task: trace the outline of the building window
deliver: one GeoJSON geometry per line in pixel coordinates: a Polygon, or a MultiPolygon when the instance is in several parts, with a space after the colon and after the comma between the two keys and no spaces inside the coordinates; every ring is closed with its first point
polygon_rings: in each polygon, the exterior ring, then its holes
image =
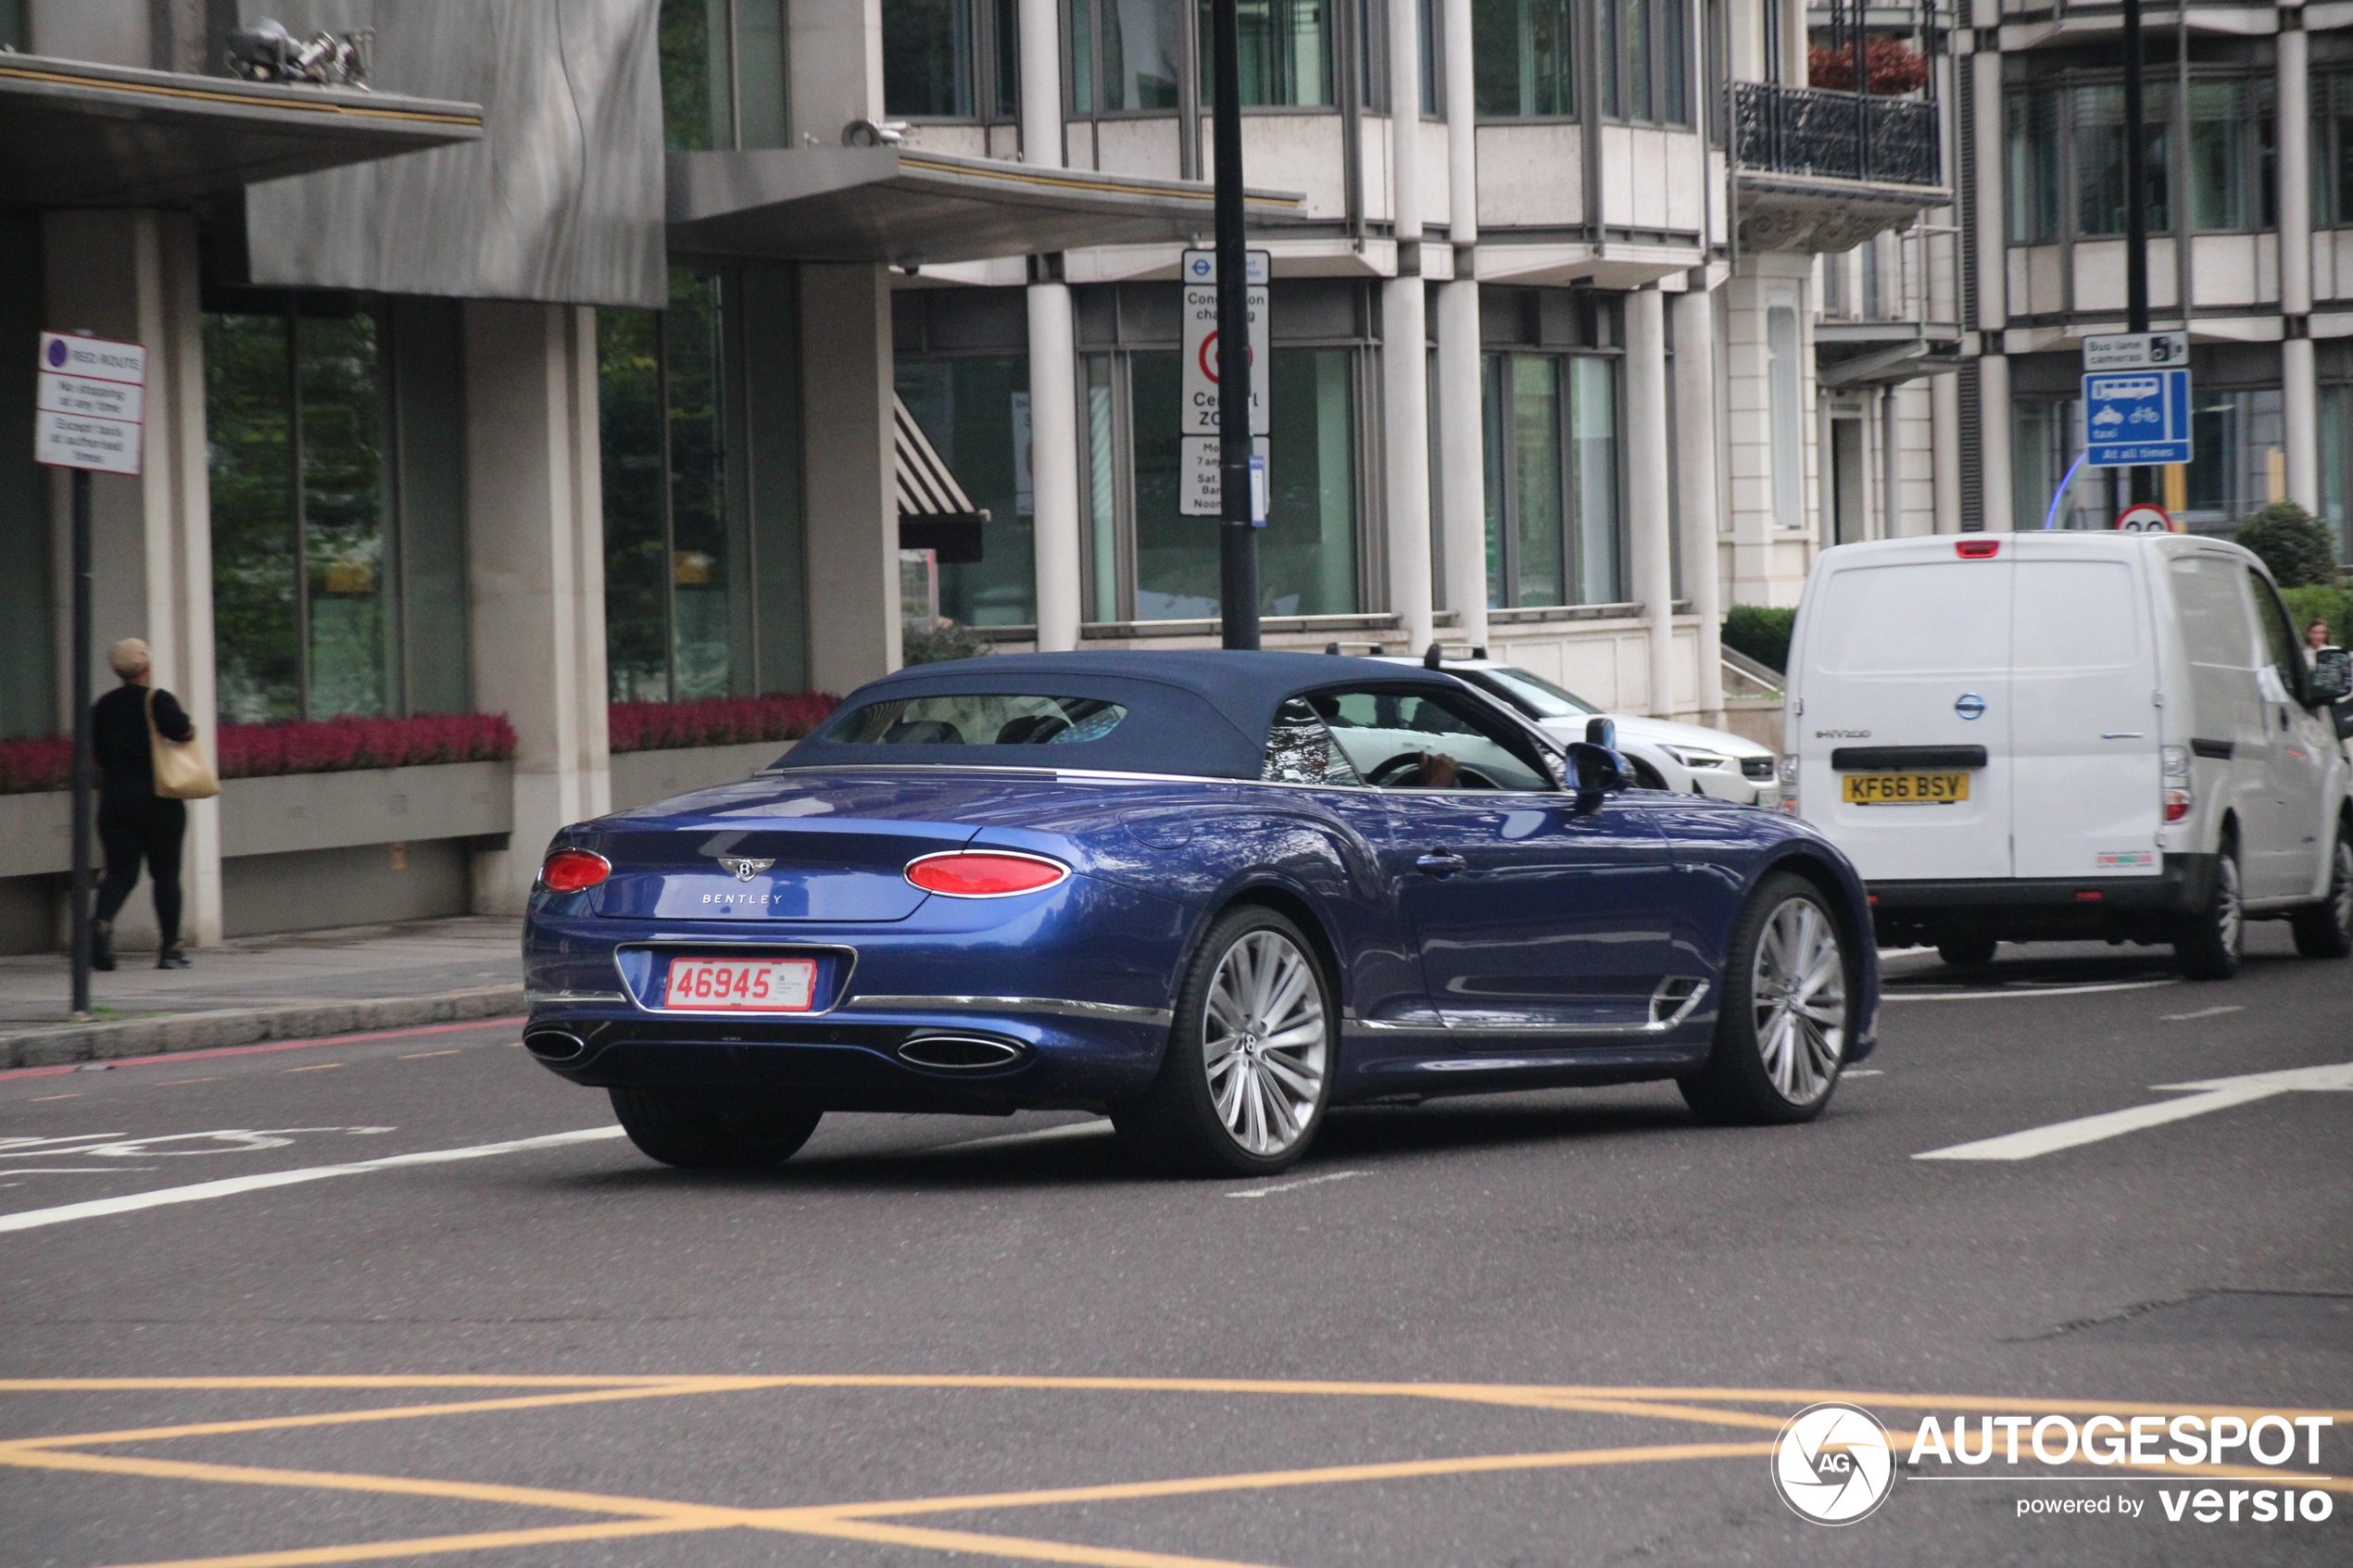
{"type": "Polygon", "coordinates": [[[786,65],[784,0],[661,0],[659,25],[659,54],[666,145],[676,151],[782,147],[788,144],[785,96],[786,65]]]}
{"type": "MultiPolygon", "coordinates": [[[[2103,82],[2013,91],[2005,104],[2009,239],[2014,245],[2120,236],[2126,228],[2126,140],[2121,83],[2103,82]]],[[[2274,84],[2268,76],[2194,81],[2189,91],[2187,147],[2177,157],[2176,105],[2172,83],[2150,82],[2145,90],[2145,207],[2152,233],[2174,227],[2174,192],[2187,191],[2189,225],[2197,232],[2239,231],[2276,227],[2276,126],[2274,84]]]]}
{"type": "Polygon", "coordinates": [[[1034,503],[1028,459],[1030,431],[1027,357],[1024,354],[897,359],[895,376],[897,393],[974,503],[991,516],[982,527],[982,560],[944,564],[938,569],[940,614],[965,625],[1024,625],[1035,622],[1034,503]]]}
{"type": "Polygon", "coordinates": [[[2276,388],[2197,393],[2193,416],[2193,462],[2187,467],[2181,513],[2197,532],[2229,533],[2243,519],[2270,503],[2285,497],[2282,393],[2276,388]]]}
{"type": "Polygon", "coordinates": [[[1018,0],[882,0],[885,107],[888,116],[918,119],[1006,119],[1017,113],[1018,0]]]}
{"type": "MultiPolygon", "coordinates": [[[[2040,529],[2051,510],[2055,495],[2082,449],[2082,406],[2079,398],[2020,398],[2013,401],[2013,512],[2015,527],[2020,531],[2040,529]]],[[[2056,518],[2057,528],[2096,530],[2108,527],[2115,513],[2108,508],[2108,488],[2102,470],[2081,472],[2056,518]]]]}
{"type": "Polygon", "coordinates": [[[740,603],[745,546],[731,482],[729,370],[721,276],[673,269],[668,309],[657,312],[608,308],[598,311],[609,686],[613,700],[675,700],[731,695],[748,671],[748,603],[740,603]]]}
{"type": "Polygon", "coordinates": [[[2321,388],[2319,420],[2322,515],[2334,533],[2339,561],[2353,563],[2353,385],[2337,384],[2321,388]]]}
{"type": "MultiPolygon", "coordinates": [[[[1238,0],[1240,96],[1243,107],[1330,107],[1333,103],[1333,0],[1238,0]]],[[[1198,24],[1202,63],[1200,101],[1204,108],[1214,107],[1209,58],[1212,26],[1210,0],[1201,0],[1198,24]]]]}
{"type": "Polygon", "coordinates": [[[1575,114],[1575,48],[1569,0],[1472,0],[1475,99],[1478,115],[1486,118],[1564,117],[1575,114]]]}
{"type": "Polygon", "coordinates": [[[1771,305],[1767,311],[1768,392],[1770,402],[1768,456],[1773,518],[1778,527],[1793,529],[1805,526],[1804,509],[1802,352],[1796,309],[1792,306],[1771,305]]]}
{"type": "Polygon", "coordinates": [[[1084,115],[1176,110],[1182,105],[1185,13],[1180,0],[1071,0],[1068,15],[1071,53],[1070,91],[1074,114],[1084,115]]]}
{"type": "Polygon", "coordinates": [[[465,708],[460,433],[451,413],[456,398],[455,314],[442,302],[386,302],[306,294],[234,300],[203,317],[220,712],[240,722],[465,708]],[[401,365],[411,341],[419,365],[401,365]]]}
{"type": "Polygon", "coordinates": [[[1602,82],[1603,112],[1607,117],[1644,122],[1690,123],[1688,0],[1599,0],[1601,35],[1604,39],[1602,82]]]}
{"type": "Polygon", "coordinates": [[[2353,224],[2353,72],[2313,73],[2309,87],[2313,120],[2310,142],[2313,190],[2311,206],[2314,224],[2327,226],[2353,224]]]}
{"type": "Polygon", "coordinates": [[[1491,352],[1485,356],[1485,419],[1488,517],[1489,599],[1495,608],[1623,602],[1617,369],[1614,359],[1592,355],[1491,352]]]}

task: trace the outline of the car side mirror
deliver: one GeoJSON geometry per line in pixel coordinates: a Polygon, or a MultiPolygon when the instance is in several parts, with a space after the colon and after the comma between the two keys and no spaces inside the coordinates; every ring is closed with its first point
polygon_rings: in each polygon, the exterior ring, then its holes
{"type": "Polygon", "coordinates": [[[1584,736],[1586,743],[1615,753],[1617,749],[1615,721],[1605,716],[1595,716],[1589,719],[1584,736]]]}
{"type": "Polygon", "coordinates": [[[1629,787],[1623,766],[1615,750],[1589,742],[1572,742],[1565,748],[1569,786],[1577,794],[1579,809],[1591,809],[1598,806],[1603,796],[1622,791],[1629,787]]]}
{"type": "Polygon", "coordinates": [[[2317,651],[2310,675],[2310,688],[2316,703],[2334,704],[2353,692],[2353,652],[2341,647],[2329,647],[2317,651]]]}

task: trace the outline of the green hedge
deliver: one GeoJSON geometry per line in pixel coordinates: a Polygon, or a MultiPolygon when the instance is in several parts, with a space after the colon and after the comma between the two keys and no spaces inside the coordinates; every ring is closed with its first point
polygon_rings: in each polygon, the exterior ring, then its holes
{"type": "Polygon", "coordinates": [[[1721,638],[1725,645],[1775,671],[1785,672],[1796,610],[1748,605],[1735,606],[1725,618],[1721,638]]]}
{"type": "Polygon", "coordinates": [[[2235,532],[2235,542],[2262,558],[2282,588],[2336,587],[2339,574],[2333,536],[2328,526],[2296,504],[2285,500],[2272,503],[2243,521],[2235,532]]]}
{"type": "Polygon", "coordinates": [[[2293,621],[2299,643],[2305,628],[2314,618],[2327,621],[2331,629],[2331,641],[2339,646],[2348,646],[2348,636],[2353,634],[2353,591],[2331,587],[2307,586],[2283,589],[2283,597],[2293,621]]]}

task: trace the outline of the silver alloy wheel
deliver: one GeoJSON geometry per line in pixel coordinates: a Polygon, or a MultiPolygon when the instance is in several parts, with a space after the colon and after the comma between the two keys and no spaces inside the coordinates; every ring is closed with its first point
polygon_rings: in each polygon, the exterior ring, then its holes
{"type": "Polygon", "coordinates": [[[1203,1013],[1203,1057],[1214,1111],[1229,1135],[1241,1148],[1263,1158],[1282,1154],[1303,1135],[1322,1096],[1328,1049],[1326,1005],[1312,958],[1280,932],[1260,929],[1244,935],[1224,954],[1210,986],[1203,1013]]]}
{"type": "Polygon", "coordinates": [[[1795,1105],[1809,1105],[1828,1092],[1844,1053],[1847,1005],[1843,957],[1837,930],[1827,913],[1808,898],[1790,897],[1773,909],[1761,929],[1753,965],[1751,993],[1758,1047],[1765,1071],[1781,1096],[1795,1105]]]}
{"type": "Polygon", "coordinates": [[[2244,918],[2238,866],[2235,856],[2226,849],[2220,859],[2218,867],[2216,928],[2221,947],[2225,952],[2235,955],[2241,952],[2243,944],[2244,918]]]}

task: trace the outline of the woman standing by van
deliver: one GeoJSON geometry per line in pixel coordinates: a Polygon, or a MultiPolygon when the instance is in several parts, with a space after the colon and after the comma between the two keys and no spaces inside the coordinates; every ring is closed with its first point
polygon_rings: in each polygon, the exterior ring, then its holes
{"type": "Polygon", "coordinates": [[[126,638],[110,647],[108,663],[123,684],[93,704],[92,718],[95,758],[101,775],[97,824],[105,857],[105,873],[91,932],[94,968],[107,972],[117,968],[111,940],[113,920],[136,885],[143,859],[149,873],[161,942],[157,968],[184,970],[190,963],[179,942],[182,903],[181,863],[187,812],[182,799],[160,797],[157,792],[150,727],[167,741],[184,743],[194,737],[194,724],[171,692],[153,689],[150,647],[141,639],[126,638]]]}

